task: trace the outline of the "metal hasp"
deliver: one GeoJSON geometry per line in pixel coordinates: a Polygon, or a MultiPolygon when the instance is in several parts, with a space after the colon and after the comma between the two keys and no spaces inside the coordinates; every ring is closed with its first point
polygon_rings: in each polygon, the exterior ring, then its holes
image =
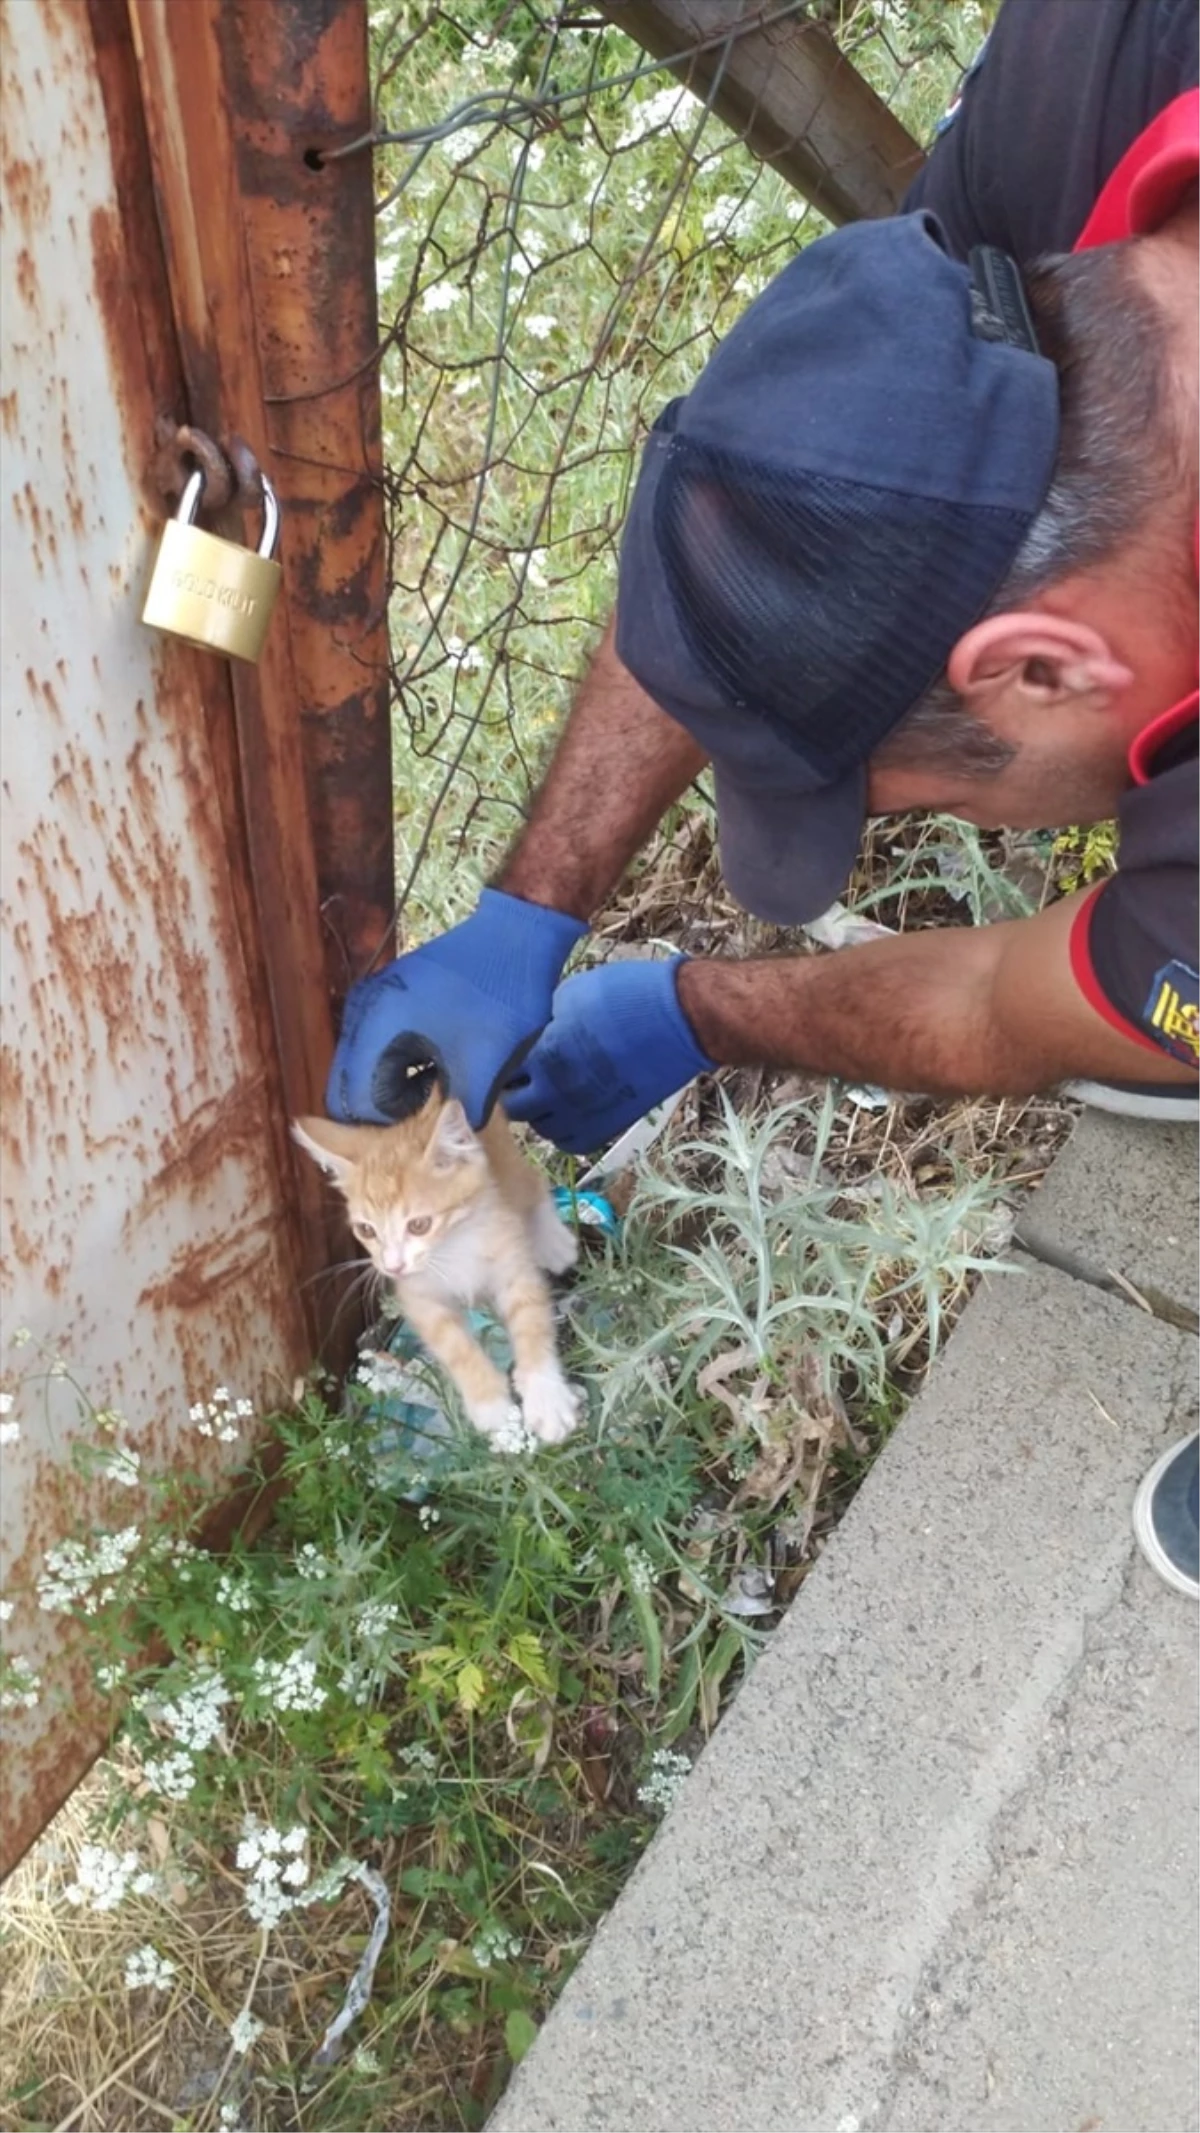
{"type": "Polygon", "coordinates": [[[840,50],[830,29],[800,6],[747,6],[744,0],[600,0],[600,12],[653,55],[669,62],[673,73],[739,135],[759,158],[778,171],[833,224],[894,213],[925,161],[922,149],[840,50]]]}
{"type": "Polygon", "coordinates": [[[261,477],[264,503],[263,530],[256,553],[206,532],[195,524],[205,491],[205,474],[197,468],[186,482],[176,517],[165,525],[142,614],[142,623],[180,637],[198,648],[253,662],[258,660],[278,594],[282,573],[274,555],[278,543],[280,516],[276,496],[265,476],[261,477]]]}

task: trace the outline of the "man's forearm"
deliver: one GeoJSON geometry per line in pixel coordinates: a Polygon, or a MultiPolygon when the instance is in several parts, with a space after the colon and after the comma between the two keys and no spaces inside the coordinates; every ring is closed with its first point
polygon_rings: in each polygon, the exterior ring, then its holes
{"type": "Polygon", "coordinates": [[[1063,946],[1070,910],[1063,905],[1036,918],[973,929],[921,933],[822,956],[731,962],[696,960],[680,966],[677,999],[701,1046],[718,1063],[786,1066],[932,1094],[1027,1095],[1074,1075],[1112,1075],[1165,1081],[1187,1079],[1187,1069],[1151,1048],[1137,1049],[1093,1014],[1071,981],[1063,946]]]}
{"type": "Polygon", "coordinates": [[[681,966],[677,998],[702,1047],[719,1063],[790,1066],[839,1077],[931,1092],[1003,1091],[1002,1067],[989,1040],[985,972],[979,968],[980,936],[941,933],[882,942],[823,956],[727,962],[699,960],[681,966]]]}
{"type": "Polygon", "coordinates": [[[530,819],[496,884],[512,895],[590,920],[669,805],[683,792],[708,759],[683,729],[658,709],[616,657],[611,624],[581,688],[545,780],[534,801],[530,819]]]}

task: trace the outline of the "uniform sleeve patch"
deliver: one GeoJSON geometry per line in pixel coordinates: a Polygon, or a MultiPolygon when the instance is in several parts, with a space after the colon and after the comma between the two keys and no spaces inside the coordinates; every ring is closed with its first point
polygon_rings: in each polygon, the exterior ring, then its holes
{"type": "Polygon", "coordinates": [[[1173,960],[1156,971],[1143,1013],[1146,1030],[1166,1052],[1193,1065],[1200,1065],[1200,974],[1181,960],[1173,960]]]}

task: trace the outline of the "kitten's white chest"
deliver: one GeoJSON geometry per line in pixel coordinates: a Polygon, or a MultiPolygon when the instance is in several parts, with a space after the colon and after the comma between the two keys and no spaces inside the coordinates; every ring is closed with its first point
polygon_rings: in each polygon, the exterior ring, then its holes
{"type": "Polygon", "coordinates": [[[497,1240],[488,1223],[468,1218],[451,1231],[435,1248],[415,1278],[422,1286],[436,1289],[462,1303],[471,1304],[490,1299],[495,1288],[497,1240]]]}

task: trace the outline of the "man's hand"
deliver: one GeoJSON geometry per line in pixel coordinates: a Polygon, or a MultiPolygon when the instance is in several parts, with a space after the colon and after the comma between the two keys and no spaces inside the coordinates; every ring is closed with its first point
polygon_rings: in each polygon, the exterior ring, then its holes
{"type": "Polygon", "coordinates": [[[621,1132],[652,1107],[713,1064],[701,1050],[677,1001],[676,978],[684,957],[662,962],[623,959],[569,978],[554,995],[553,1018],[503,1097],[505,1110],[569,1153],[585,1154],[621,1132]]]}
{"type": "Polygon", "coordinates": [[[470,918],[355,986],[348,997],[326,1096],[327,1109],[334,1118],[387,1124],[405,1114],[408,1076],[414,1066],[434,1060],[476,1130],[484,1124],[500,1091],[550,1018],[555,987],[566,959],[587,928],[582,920],[489,888],[470,918]]]}

